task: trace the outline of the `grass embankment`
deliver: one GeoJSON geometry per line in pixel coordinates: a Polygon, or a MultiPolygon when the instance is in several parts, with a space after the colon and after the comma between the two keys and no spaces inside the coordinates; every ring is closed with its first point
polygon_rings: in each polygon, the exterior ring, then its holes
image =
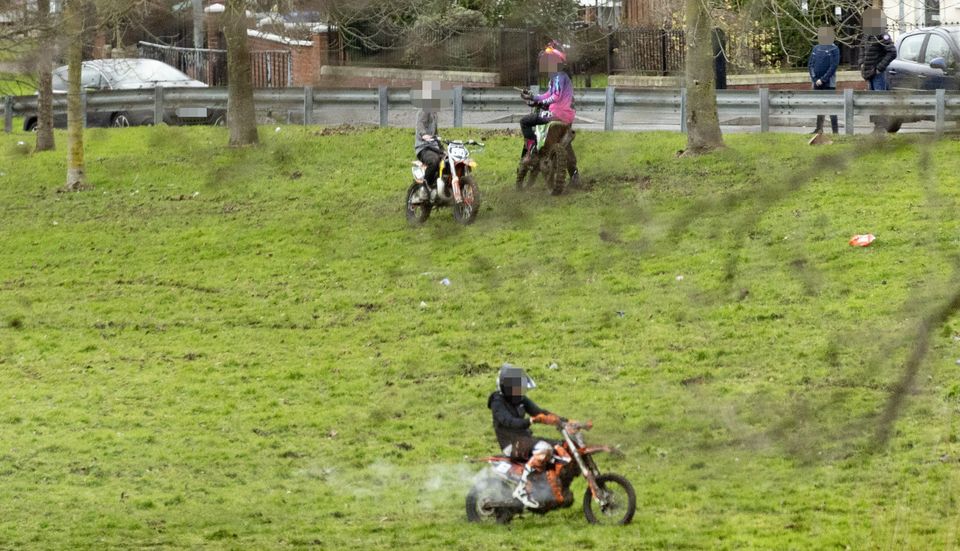
{"type": "Polygon", "coordinates": [[[289,127],[267,132],[260,149],[226,150],[223,129],[159,127],[87,132],[89,192],[57,194],[65,175],[62,133],[58,152],[29,155],[16,143],[28,135],[0,136],[0,488],[0,548],[208,547],[213,548],[548,548],[560,541],[586,548],[910,548],[952,548],[958,545],[958,319],[934,325],[930,351],[906,392],[898,387],[920,324],[957,290],[956,143],[946,141],[928,150],[898,136],[879,149],[860,139],[810,149],[798,135],[728,136],[729,149],[701,159],[676,158],[684,137],[670,133],[580,133],[577,143],[590,190],[557,197],[511,190],[518,138],[491,136],[477,172],[486,203],[475,226],[461,229],[443,209],[420,230],[407,228],[402,212],[412,140],[407,130],[317,133],[289,127]],[[485,401],[502,361],[525,365],[539,384],[533,399],[567,416],[594,419],[593,441],[619,445],[624,457],[602,457],[601,467],[626,475],[637,487],[640,509],[631,527],[589,528],[580,513],[581,481],[574,509],[515,521],[511,528],[465,524],[462,499],[476,466],[464,460],[495,449],[485,401]],[[886,445],[875,445],[891,395],[904,398],[886,445]],[[848,236],[865,231],[879,236],[869,249],[848,247],[848,236]],[[817,159],[830,151],[842,155],[829,164],[817,159]]]}

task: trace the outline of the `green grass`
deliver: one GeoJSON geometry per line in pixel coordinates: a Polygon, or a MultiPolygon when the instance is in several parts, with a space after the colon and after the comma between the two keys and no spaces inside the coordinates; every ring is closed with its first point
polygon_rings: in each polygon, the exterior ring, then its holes
{"type": "Polygon", "coordinates": [[[36,81],[31,77],[17,74],[0,72],[0,97],[9,95],[13,96],[28,95],[35,93],[36,89],[36,81]]]}
{"type": "Polygon", "coordinates": [[[476,225],[458,228],[447,209],[436,212],[423,229],[408,229],[402,211],[412,144],[408,129],[321,133],[300,128],[264,129],[258,149],[228,150],[223,128],[89,129],[86,166],[94,190],[63,195],[65,135],[57,133],[59,151],[29,155],[30,135],[0,135],[0,549],[188,548],[531,549],[571,544],[583,549],[918,549],[958,547],[959,447],[958,318],[932,324],[929,350],[906,393],[897,386],[923,322],[957,290],[957,159],[953,140],[928,147],[905,136],[888,140],[844,139],[827,148],[810,148],[800,135],[732,135],[727,150],[702,158],[677,158],[685,139],[677,133],[578,133],[577,145],[588,190],[551,198],[542,188],[521,195],[511,189],[518,137],[489,135],[477,172],[485,203],[476,225]],[[590,528],[580,512],[581,481],[572,510],[515,520],[511,527],[467,525],[462,500],[477,465],[466,460],[495,450],[486,402],[498,365],[506,360],[526,367],[539,384],[531,397],[565,416],[594,419],[591,441],[620,446],[624,456],[601,457],[600,467],[626,475],[636,486],[640,511],[629,527],[590,528]],[[885,446],[875,444],[890,396],[905,397],[885,446]],[[877,234],[868,249],[847,246],[852,233],[877,234]]]}

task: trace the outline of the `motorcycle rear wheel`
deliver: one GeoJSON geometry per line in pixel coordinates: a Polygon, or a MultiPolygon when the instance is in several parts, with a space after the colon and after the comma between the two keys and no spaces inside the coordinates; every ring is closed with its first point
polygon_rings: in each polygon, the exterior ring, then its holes
{"type": "Polygon", "coordinates": [[[465,505],[467,520],[474,523],[493,522],[500,524],[505,524],[509,523],[514,514],[511,510],[499,507],[494,507],[487,504],[500,498],[500,493],[495,485],[500,483],[494,480],[488,480],[473,486],[466,497],[465,505]]]}
{"type": "Polygon", "coordinates": [[[566,179],[566,155],[563,148],[555,146],[551,149],[549,160],[549,165],[550,169],[546,175],[547,185],[550,191],[551,195],[560,195],[563,191],[566,179]]]}
{"type": "Polygon", "coordinates": [[[608,503],[606,507],[598,507],[599,516],[594,513],[595,500],[589,487],[586,490],[583,503],[584,514],[588,522],[592,524],[614,524],[625,525],[631,522],[636,510],[636,499],[635,492],[630,482],[622,476],[610,473],[598,476],[596,481],[600,491],[605,493],[608,503]]]}
{"type": "Polygon", "coordinates": [[[428,198],[426,202],[416,203],[412,202],[418,192],[424,185],[415,182],[410,187],[406,195],[405,210],[407,220],[410,225],[417,226],[421,225],[429,218],[432,208],[428,198]]]}
{"type": "Polygon", "coordinates": [[[458,204],[453,204],[453,217],[459,224],[468,225],[474,222],[477,216],[481,203],[480,192],[472,176],[466,175],[460,180],[462,202],[458,204]]]}

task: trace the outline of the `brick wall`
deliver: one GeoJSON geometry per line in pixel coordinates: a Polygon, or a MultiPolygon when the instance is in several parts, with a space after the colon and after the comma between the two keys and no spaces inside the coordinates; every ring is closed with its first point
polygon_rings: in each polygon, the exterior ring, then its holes
{"type": "MultiPolygon", "coordinates": [[[[772,90],[810,90],[812,86],[808,83],[801,83],[790,82],[786,83],[767,83],[762,86],[772,90]]],[[[837,82],[837,90],[849,89],[860,90],[867,90],[866,81],[861,80],[854,81],[843,81],[837,82]]],[[[759,89],[762,85],[755,84],[740,84],[736,85],[728,85],[728,89],[759,89]]]]}
{"type": "Polygon", "coordinates": [[[290,40],[275,36],[262,33],[258,36],[248,35],[248,48],[250,52],[265,51],[284,51],[290,53],[292,68],[292,81],[287,85],[295,87],[315,85],[319,79],[321,67],[326,60],[327,50],[327,37],[325,33],[315,34],[310,41],[290,40]]]}
{"type": "MultiPolygon", "coordinates": [[[[267,33],[256,33],[252,30],[246,39],[249,52],[282,51],[289,52],[292,66],[292,81],[285,84],[295,87],[316,85],[320,78],[320,69],[327,59],[328,41],[326,32],[315,34],[310,41],[293,40],[267,33]]],[[[222,32],[223,26],[222,15],[218,13],[208,13],[206,20],[207,47],[211,49],[226,49],[222,32]]],[[[264,67],[253,67],[254,79],[258,80],[257,74],[258,70],[264,71],[264,67]]],[[[284,73],[287,69],[275,63],[273,69],[284,73]]],[[[261,63],[270,63],[261,59],[261,63]]]]}
{"type": "MultiPolygon", "coordinates": [[[[808,75],[805,71],[791,73],[743,75],[727,75],[727,88],[740,90],[766,88],[773,90],[810,90],[811,86],[808,75]]],[[[682,86],[682,78],[675,76],[654,76],[614,75],[609,78],[609,84],[616,87],[625,88],[655,88],[659,87],[678,88],[682,86]]],[[[839,71],[837,75],[837,90],[847,89],[866,90],[866,83],[860,76],[859,71],[839,71]]]]}
{"type": "Polygon", "coordinates": [[[321,69],[321,75],[317,84],[323,87],[368,88],[376,88],[382,85],[400,88],[420,87],[423,80],[433,80],[442,82],[446,86],[461,85],[465,87],[493,87],[499,85],[499,74],[482,72],[427,70],[340,66],[324,65],[321,69]]]}

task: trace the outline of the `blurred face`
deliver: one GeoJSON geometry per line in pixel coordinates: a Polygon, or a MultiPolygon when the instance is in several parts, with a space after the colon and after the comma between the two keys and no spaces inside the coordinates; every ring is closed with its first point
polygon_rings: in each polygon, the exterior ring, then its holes
{"type": "Polygon", "coordinates": [[[448,91],[442,90],[440,81],[430,80],[422,81],[421,89],[417,90],[415,89],[411,90],[411,97],[413,104],[417,107],[429,112],[434,112],[438,111],[452,100],[452,94],[448,91]]]}
{"type": "Polygon", "coordinates": [[[863,15],[864,31],[865,35],[873,35],[882,34],[884,31],[885,23],[885,19],[882,14],[882,10],[871,8],[864,11],[863,15]]]}
{"type": "Polygon", "coordinates": [[[513,397],[521,397],[524,393],[524,387],[522,377],[504,377],[504,389],[507,395],[513,397]]]}
{"type": "Polygon", "coordinates": [[[558,56],[544,53],[546,54],[541,55],[538,61],[538,66],[540,74],[552,74],[558,72],[560,60],[558,56]]]}
{"type": "Polygon", "coordinates": [[[835,40],[835,35],[834,31],[832,27],[820,27],[818,30],[818,43],[821,45],[826,45],[833,44],[835,40]]]}

